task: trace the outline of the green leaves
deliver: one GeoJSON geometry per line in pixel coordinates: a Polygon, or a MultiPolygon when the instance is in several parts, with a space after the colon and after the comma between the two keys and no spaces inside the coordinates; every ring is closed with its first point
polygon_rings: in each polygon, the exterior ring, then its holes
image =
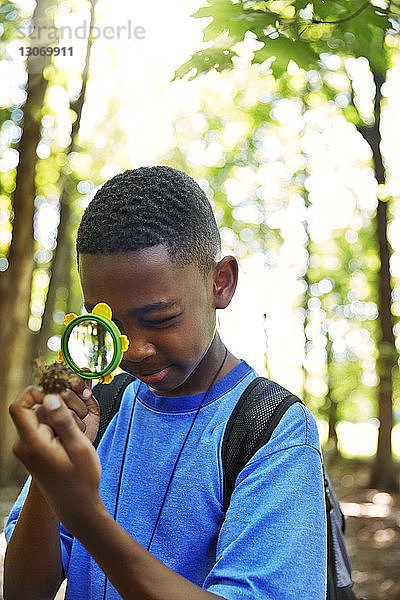
{"type": "Polygon", "coordinates": [[[265,43],[264,47],[254,52],[253,64],[262,63],[272,56],[276,57],[274,61],[271,65],[271,69],[275,77],[278,78],[282,76],[286,70],[289,63],[292,59],[301,68],[305,70],[311,69],[319,59],[319,56],[310,45],[300,40],[294,41],[284,36],[280,36],[275,39],[268,39],[265,43]]]}
{"type": "MultiPolygon", "coordinates": [[[[15,39],[16,33],[21,21],[20,10],[18,6],[12,2],[8,2],[0,1],[0,38],[3,43],[11,41],[15,39]]],[[[1,50],[1,55],[2,57],[6,55],[5,48],[4,46],[1,50]]]]}
{"type": "Polygon", "coordinates": [[[233,43],[239,42],[243,40],[247,32],[253,32],[261,42],[265,37],[265,32],[267,28],[271,26],[275,27],[279,14],[269,10],[261,9],[248,9],[244,8],[242,3],[234,3],[230,0],[216,0],[209,6],[200,8],[197,12],[192,15],[196,18],[212,17],[212,21],[203,29],[203,41],[207,42],[212,41],[216,41],[218,37],[226,33],[231,38],[233,43]]]}
{"type": "Polygon", "coordinates": [[[219,72],[233,67],[232,58],[238,55],[228,47],[220,46],[222,47],[214,47],[204,50],[196,52],[187,62],[182,65],[175,71],[173,79],[181,78],[192,72],[191,76],[187,79],[191,80],[201,73],[205,73],[214,68],[219,72]]]}
{"type": "Polygon", "coordinates": [[[235,54],[234,44],[244,41],[248,32],[253,33],[257,40],[265,44],[262,48],[254,51],[253,63],[261,63],[273,56],[277,56],[271,68],[278,78],[286,69],[291,59],[300,67],[306,70],[319,67],[318,60],[321,53],[332,53],[332,49],[346,56],[365,56],[375,70],[382,71],[388,67],[388,57],[383,45],[385,34],[392,28],[389,11],[362,0],[315,0],[311,3],[304,0],[288,0],[282,3],[271,0],[262,3],[227,0],[209,0],[209,4],[199,9],[193,16],[197,18],[208,18],[212,20],[203,29],[205,42],[213,42],[212,46],[193,55],[192,59],[176,71],[175,78],[187,74],[191,69],[196,68],[195,76],[215,68],[220,71],[232,67],[232,58],[235,54]]]}
{"type": "Polygon", "coordinates": [[[234,19],[241,16],[243,12],[243,7],[241,3],[234,4],[229,0],[215,0],[208,6],[200,8],[197,12],[192,15],[196,18],[212,17],[212,22],[203,29],[203,39],[205,42],[213,40],[226,31],[230,32],[230,26],[234,19]]]}

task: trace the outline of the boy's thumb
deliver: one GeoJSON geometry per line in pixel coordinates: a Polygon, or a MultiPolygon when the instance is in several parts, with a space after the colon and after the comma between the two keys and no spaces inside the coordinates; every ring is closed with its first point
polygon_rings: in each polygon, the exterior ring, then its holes
{"type": "Polygon", "coordinates": [[[74,420],[70,411],[62,400],[60,396],[56,394],[50,394],[45,396],[43,401],[43,405],[46,411],[48,423],[53,429],[60,439],[64,441],[75,438],[77,431],[80,431],[78,426],[74,420]]]}
{"type": "Polygon", "coordinates": [[[58,395],[54,394],[49,394],[44,397],[43,403],[46,409],[50,411],[57,410],[61,405],[60,397],[58,395]]]}

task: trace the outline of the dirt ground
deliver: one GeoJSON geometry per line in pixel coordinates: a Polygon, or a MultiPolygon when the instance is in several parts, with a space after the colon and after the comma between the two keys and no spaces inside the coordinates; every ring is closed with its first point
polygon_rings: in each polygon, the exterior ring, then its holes
{"type": "MultiPolygon", "coordinates": [[[[353,568],[354,589],[359,598],[364,597],[368,600],[400,600],[400,496],[379,491],[368,488],[369,464],[364,462],[342,460],[336,464],[328,466],[327,470],[346,517],[346,540],[353,568]]],[[[6,516],[18,492],[17,488],[0,488],[0,531],[6,516]]],[[[0,555],[4,554],[4,538],[0,538],[0,555]]],[[[0,560],[0,590],[2,589],[2,569],[0,560]]],[[[0,600],[2,600],[2,592],[0,591],[0,600]]]]}
{"type": "Polygon", "coordinates": [[[346,518],[346,528],[345,537],[351,560],[355,592],[360,597],[364,597],[368,600],[400,600],[400,495],[381,492],[368,488],[368,483],[370,468],[369,464],[361,461],[341,461],[336,465],[327,466],[327,470],[346,518]]]}

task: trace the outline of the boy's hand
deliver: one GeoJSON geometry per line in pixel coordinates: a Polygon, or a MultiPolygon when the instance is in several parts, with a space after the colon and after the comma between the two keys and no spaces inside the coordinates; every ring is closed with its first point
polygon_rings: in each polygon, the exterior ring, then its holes
{"type": "Polygon", "coordinates": [[[26,389],[10,407],[10,413],[18,432],[19,437],[13,448],[13,452],[31,474],[55,512],[66,527],[72,531],[82,525],[88,512],[97,507],[103,507],[99,492],[101,469],[98,456],[90,441],[80,430],[61,394],[45,395],[33,387],[26,389]],[[45,423],[39,419],[34,407],[41,403],[45,423]]]}
{"type": "MultiPolygon", "coordinates": [[[[71,378],[70,387],[60,394],[66,405],[70,409],[71,413],[79,428],[92,443],[97,434],[100,418],[100,408],[98,403],[92,394],[90,384],[92,383],[82,379],[78,374],[71,378]]],[[[36,409],[38,418],[42,422],[46,422],[46,416],[42,404],[45,394],[41,392],[41,399],[40,403],[36,409]]]]}
{"type": "Polygon", "coordinates": [[[76,421],[79,427],[85,434],[92,443],[96,437],[100,420],[100,408],[98,403],[92,394],[91,387],[91,381],[85,380],[77,375],[72,378],[71,387],[60,394],[67,406],[77,417],[76,421]]]}

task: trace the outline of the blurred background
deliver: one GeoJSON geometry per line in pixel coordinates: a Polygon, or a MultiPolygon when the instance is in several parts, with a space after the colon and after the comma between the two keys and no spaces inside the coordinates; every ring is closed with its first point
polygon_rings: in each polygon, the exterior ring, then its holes
{"type": "MultiPolygon", "coordinates": [[[[173,2],[129,3],[119,0],[19,0],[14,2],[0,2],[0,527],[27,475],[10,452],[15,437],[7,406],[32,380],[32,359],[42,357],[47,361],[56,360],[65,313],[82,311],[81,292],[75,262],[75,231],[84,209],[103,182],[125,169],[162,163],[185,171],[196,179],[212,202],[226,253],[232,253],[240,260],[240,281],[232,306],[219,314],[221,335],[231,350],[264,374],[301,396],[317,418],[326,465],[347,518],[347,534],[356,592],[373,600],[399,600],[400,526],[399,485],[400,435],[399,369],[400,328],[400,171],[397,146],[400,132],[400,2],[384,0],[337,0],[333,2],[297,0],[177,0],[173,2]]],[[[0,538],[0,551],[4,554],[4,538],[0,538]]]]}

